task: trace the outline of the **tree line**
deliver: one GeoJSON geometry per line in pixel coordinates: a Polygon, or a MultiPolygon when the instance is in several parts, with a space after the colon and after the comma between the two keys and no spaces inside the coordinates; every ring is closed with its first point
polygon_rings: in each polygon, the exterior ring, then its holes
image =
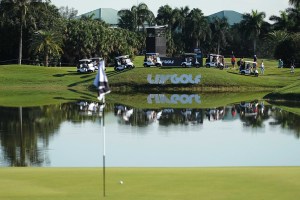
{"type": "Polygon", "coordinates": [[[77,11],[72,8],[64,7],[58,8],[48,0],[0,0],[0,64],[17,63],[51,65],[74,65],[79,59],[100,56],[110,60],[121,54],[137,55],[145,50],[146,26],[166,25],[167,53],[170,56],[180,55],[184,52],[192,52],[194,48],[199,48],[205,53],[216,53],[228,56],[233,53],[238,57],[244,57],[256,54],[261,57],[290,59],[299,58],[300,36],[300,6],[299,0],[290,0],[291,7],[279,12],[279,16],[272,16],[268,19],[273,23],[266,22],[266,13],[255,10],[242,15],[242,22],[230,26],[226,18],[215,18],[211,19],[205,16],[199,7],[191,9],[187,6],[174,9],[167,5],[161,6],[155,16],[144,2],[133,6],[129,9],[123,9],[118,12],[119,18],[118,28],[114,28],[100,20],[94,20],[92,16],[77,17],[77,11]]]}

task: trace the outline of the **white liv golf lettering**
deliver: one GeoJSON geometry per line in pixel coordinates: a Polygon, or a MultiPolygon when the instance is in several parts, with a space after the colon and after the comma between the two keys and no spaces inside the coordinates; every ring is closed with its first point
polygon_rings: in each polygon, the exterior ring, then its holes
{"type": "Polygon", "coordinates": [[[184,104],[191,104],[194,102],[200,104],[201,102],[200,96],[195,94],[190,95],[184,94],[174,94],[170,96],[170,98],[163,94],[150,94],[147,99],[149,105],[154,103],[157,104],[179,104],[177,103],[184,104]]]}
{"type": "Polygon", "coordinates": [[[177,74],[169,75],[165,75],[157,74],[152,80],[152,74],[148,74],[147,78],[148,82],[148,83],[153,84],[164,84],[169,80],[170,80],[172,84],[196,84],[200,83],[201,79],[201,75],[196,75],[193,79],[193,75],[191,74],[183,74],[179,76],[177,74]]]}

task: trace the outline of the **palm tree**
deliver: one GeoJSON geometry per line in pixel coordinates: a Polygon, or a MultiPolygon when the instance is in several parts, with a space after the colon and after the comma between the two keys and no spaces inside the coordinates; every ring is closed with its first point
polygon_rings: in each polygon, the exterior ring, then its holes
{"type": "Polygon", "coordinates": [[[229,25],[226,18],[221,18],[223,19],[218,18],[214,18],[210,25],[212,34],[212,40],[216,42],[217,44],[217,53],[220,54],[220,50],[221,44],[226,44],[226,39],[229,32],[229,25]]]}
{"type": "Polygon", "coordinates": [[[39,30],[41,31],[37,31],[36,34],[33,35],[32,41],[30,49],[31,50],[35,53],[40,53],[44,54],[45,60],[45,66],[48,66],[49,62],[49,56],[52,55],[60,55],[61,52],[62,54],[62,47],[61,49],[62,41],[62,37],[59,35],[53,32],[49,31],[45,31],[39,30]]]}
{"type": "Polygon", "coordinates": [[[264,21],[264,19],[266,15],[264,12],[259,12],[256,10],[252,10],[251,14],[249,13],[244,14],[243,16],[243,20],[241,21],[241,25],[243,30],[246,31],[246,35],[253,40],[253,48],[254,54],[256,54],[256,50],[257,40],[260,34],[261,28],[264,21]]]}
{"type": "Polygon", "coordinates": [[[158,15],[157,13],[156,21],[158,25],[168,25],[168,27],[170,30],[173,26],[175,20],[173,12],[173,9],[168,5],[164,5],[166,6],[161,6],[158,10],[158,15]]]}
{"type": "Polygon", "coordinates": [[[18,64],[21,65],[22,61],[22,57],[23,51],[22,53],[23,45],[23,29],[25,25],[26,27],[26,20],[29,16],[30,12],[28,11],[32,8],[36,9],[40,4],[33,4],[38,2],[42,2],[42,0],[2,0],[1,3],[3,3],[7,5],[9,9],[5,10],[5,12],[1,14],[3,14],[7,18],[11,18],[13,19],[9,19],[14,21],[14,23],[19,25],[19,47],[18,64]]]}
{"type": "Polygon", "coordinates": [[[276,30],[283,30],[287,31],[291,25],[291,22],[286,11],[280,11],[280,16],[277,16],[273,15],[269,18],[270,20],[276,22],[273,25],[276,30]]]}
{"type": "Polygon", "coordinates": [[[200,46],[200,42],[206,39],[207,36],[209,31],[208,32],[209,28],[207,20],[204,16],[204,15],[200,9],[197,8],[192,10],[191,11],[189,14],[186,19],[186,30],[185,32],[193,42],[193,49],[195,48],[199,48],[200,46]]]}
{"type": "Polygon", "coordinates": [[[121,29],[122,28],[132,31],[136,31],[136,27],[137,27],[135,19],[135,15],[133,11],[134,10],[125,9],[121,9],[123,10],[118,11],[119,20],[118,25],[121,29]]]}
{"type": "Polygon", "coordinates": [[[119,25],[122,29],[123,28],[134,31],[139,31],[139,28],[142,27],[143,31],[145,27],[144,24],[146,22],[150,23],[149,25],[153,24],[154,16],[154,14],[149,10],[147,5],[144,3],[140,3],[140,4],[136,6],[132,6],[130,10],[128,9],[124,9],[119,11],[118,14],[120,17],[119,21],[119,25]]]}
{"type": "Polygon", "coordinates": [[[188,6],[184,6],[186,7],[181,7],[180,9],[176,8],[173,11],[173,15],[175,19],[174,28],[182,31],[183,32],[184,32],[186,19],[190,12],[190,10],[188,6]]]}
{"type": "Polygon", "coordinates": [[[268,38],[273,42],[277,43],[277,44],[283,41],[289,37],[289,34],[285,31],[280,30],[276,31],[273,31],[269,33],[268,34],[268,38]]]}
{"type": "Polygon", "coordinates": [[[296,6],[294,7],[299,7],[300,5],[300,0],[289,0],[289,2],[290,4],[296,6]]]}
{"type": "Polygon", "coordinates": [[[292,26],[290,31],[295,32],[299,32],[300,30],[300,6],[292,8],[287,8],[286,11],[291,24],[293,24],[290,26],[292,26]]]}

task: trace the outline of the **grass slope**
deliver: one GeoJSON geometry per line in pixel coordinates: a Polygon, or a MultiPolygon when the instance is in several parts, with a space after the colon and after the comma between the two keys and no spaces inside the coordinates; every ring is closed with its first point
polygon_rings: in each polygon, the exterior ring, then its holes
{"type": "Polygon", "coordinates": [[[130,200],[134,199],[145,200],[155,199],[160,200],[204,199],[211,200],[251,200],[255,199],[274,200],[299,199],[300,193],[300,167],[247,167],[233,168],[229,167],[227,168],[110,168],[106,169],[106,197],[103,197],[103,180],[101,168],[0,168],[0,199],[11,200],[51,200],[55,199],[60,200],[96,200],[100,199],[121,200],[130,200]],[[119,180],[123,180],[124,184],[119,184],[119,180]]]}
{"type": "MultiPolygon", "coordinates": [[[[300,82],[299,78],[300,70],[296,69],[295,73],[291,74],[288,69],[278,69],[274,60],[265,60],[266,71],[264,75],[257,77],[239,75],[236,69],[219,70],[214,68],[172,68],[168,67],[158,68],[145,68],[142,66],[143,62],[143,56],[139,56],[135,58],[136,68],[132,70],[119,72],[115,72],[112,67],[107,67],[107,73],[113,93],[118,94],[127,91],[134,92],[138,91],[146,93],[186,93],[199,94],[203,92],[207,92],[214,93],[219,92],[236,93],[240,92],[249,93],[249,97],[258,92],[264,92],[268,93],[276,91],[275,95],[268,97],[272,98],[282,95],[288,96],[292,93],[294,98],[299,99],[300,90],[299,88],[300,82]],[[176,74],[179,76],[183,74],[202,75],[201,83],[197,85],[178,85],[176,86],[168,84],[164,85],[150,85],[147,81],[147,77],[150,73],[153,76],[160,74],[176,74]]],[[[96,100],[96,90],[92,84],[96,73],[86,74],[78,74],[75,67],[42,67],[26,65],[19,66],[17,65],[5,65],[0,67],[0,105],[7,106],[31,106],[53,104],[74,101],[79,99],[90,100],[96,100]]],[[[221,102],[224,97],[228,99],[230,95],[219,94],[221,102]]],[[[143,102],[136,101],[137,104],[142,104],[143,102]]],[[[201,95],[205,99],[205,95],[201,95]]],[[[111,98],[117,99],[115,96],[111,98]]]]}

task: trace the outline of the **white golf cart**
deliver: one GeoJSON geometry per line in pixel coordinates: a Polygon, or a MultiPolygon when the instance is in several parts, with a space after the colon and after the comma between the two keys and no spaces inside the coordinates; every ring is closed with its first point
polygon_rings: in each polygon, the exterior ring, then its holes
{"type": "Polygon", "coordinates": [[[92,62],[95,69],[98,70],[98,68],[97,63],[98,63],[102,60],[104,59],[100,57],[92,57],[94,58],[90,58],[90,59],[92,62]]]}
{"type": "Polygon", "coordinates": [[[197,58],[197,54],[195,53],[186,53],[182,55],[183,60],[182,61],[181,66],[184,67],[191,67],[195,66],[197,68],[201,67],[200,66],[200,64],[197,58]]]}
{"type": "Polygon", "coordinates": [[[83,59],[79,60],[79,62],[77,68],[77,72],[82,73],[88,73],[95,72],[95,68],[93,62],[92,64],[92,60],[88,59],[83,59]]]}
{"type": "Polygon", "coordinates": [[[240,74],[243,75],[253,75],[257,77],[259,74],[257,68],[257,63],[252,61],[244,61],[241,65],[239,71],[240,69],[240,74]]]}
{"type": "Polygon", "coordinates": [[[162,61],[160,60],[159,53],[146,53],[145,56],[144,63],[144,67],[148,67],[152,66],[161,67],[162,65],[162,61]]]}
{"type": "Polygon", "coordinates": [[[223,69],[225,64],[224,61],[224,56],[216,54],[209,54],[206,59],[206,62],[205,66],[209,68],[212,67],[217,67],[221,69],[223,69]]]}
{"type": "Polygon", "coordinates": [[[133,69],[135,67],[133,63],[129,57],[128,55],[124,55],[116,57],[115,58],[115,65],[114,70],[117,71],[121,71],[127,69],[133,69]]]}

